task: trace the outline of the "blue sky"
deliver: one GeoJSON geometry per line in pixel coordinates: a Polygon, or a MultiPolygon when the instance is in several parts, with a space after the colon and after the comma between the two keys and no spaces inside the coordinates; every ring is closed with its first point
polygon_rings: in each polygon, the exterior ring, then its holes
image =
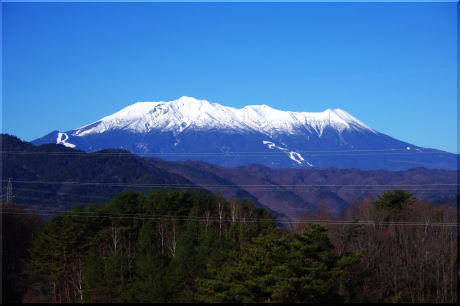
{"type": "Polygon", "coordinates": [[[26,140],[32,140],[55,130],[65,131],[85,125],[137,101],[171,100],[185,95],[204,99],[239,108],[249,104],[266,104],[278,109],[298,111],[322,111],[328,108],[344,109],[378,131],[416,145],[457,152],[457,3],[3,3],[2,34],[3,67],[2,130],[26,140]]]}

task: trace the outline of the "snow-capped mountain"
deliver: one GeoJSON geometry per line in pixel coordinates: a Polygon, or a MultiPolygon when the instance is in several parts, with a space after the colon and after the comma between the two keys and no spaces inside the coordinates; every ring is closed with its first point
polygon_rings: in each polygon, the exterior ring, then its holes
{"type": "Polygon", "coordinates": [[[266,105],[253,105],[238,109],[231,107],[223,106],[219,104],[184,96],[171,102],[139,102],[127,107],[112,115],[105,117],[94,123],[81,127],[74,132],[73,136],[82,136],[120,129],[137,133],[147,133],[153,130],[170,131],[178,134],[187,129],[204,130],[219,129],[246,132],[262,132],[268,135],[275,133],[302,134],[305,129],[311,132],[315,132],[320,136],[326,127],[332,127],[340,132],[345,129],[374,131],[357,119],[340,109],[328,110],[318,113],[279,111],[266,105]]]}
{"type": "Polygon", "coordinates": [[[34,144],[57,143],[86,151],[95,151],[108,148],[117,148],[126,149],[135,153],[175,160],[196,159],[228,166],[235,166],[253,163],[259,163],[276,167],[327,167],[377,169],[404,169],[418,167],[456,169],[456,155],[436,150],[423,148],[399,141],[374,130],[342,109],[328,109],[322,112],[295,112],[278,110],[266,105],[252,105],[239,109],[185,96],[176,100],[167,102],[138,102],[102,119],[74,130],[63,132],[55,131],[33,142],[34,144]]]}

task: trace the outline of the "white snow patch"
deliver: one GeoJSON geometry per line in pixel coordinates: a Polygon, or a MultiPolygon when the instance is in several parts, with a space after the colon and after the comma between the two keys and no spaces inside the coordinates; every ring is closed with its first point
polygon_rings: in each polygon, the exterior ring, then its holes
{"type": "Polygon", "coordinates": [[[299,164],[303,164],[301,163],[305,160],[304,159],[300,154],[296,152],[290,151],[289,154],[289,158],[294,161],[298,163],[299,164]]]}
{"type": "Polygon", "coordinates": [[[273,142],[267,141],[262,141],[262,143],[267,145],[268,147],[268,148],[272,149],[276,148],[276,146],[273,142]]]}
{"type": "Polygon", "coordinates": [[[69,136],[65,133],[58,132],[57,141],[56,139],[56,144],[61,144],[67,147],[71,148],[75,148],[77,146],[66,141],[69,139],[69,136]],[[63,135],[66,138],[62,139],[63,135]]]}
{"type": "Polygon", "coordinates": [[[407,150],[411,150],[411,147],[407,146],[409,147],[406,147],[407,150]]]}
{"type": "Polygon", "coordinates": [[[264,140],[264,141],[261,142],[266,145],[271,149],[278,149],[287,153],[288,157],[300,165],[301,164],[306,163],[308,166],[313,167],[313,164],[310,163],[304,159],[302,155],[297,152],[293,151],[290,151],[286,148],[281,147],[277,146],[274,142],[264,140]]]}
{"type": "Polygon", "coordinates": [[[288,151],[288,149],[286,148],[281,147],[276,145],[275,143],[268,141],[262,141],[262,143],[267,145],[270,149],[278,149],[284,151],[288,151]]]}
{"type": "Polygon", "coordinates": [[[306,163],[308,166],[313,167],[313,164],[312,164],[304,159],[302,155],[297,152],[291,151],[289,153],[289,158],[293,160],[299,164],[306,163]]]}

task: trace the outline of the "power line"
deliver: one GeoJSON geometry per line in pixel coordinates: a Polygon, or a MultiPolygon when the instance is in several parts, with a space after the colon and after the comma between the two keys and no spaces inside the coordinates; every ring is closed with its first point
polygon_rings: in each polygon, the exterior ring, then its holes
{"type": "MultiPolygon", "coordinates": [[[[227,186],[240,188],[253,187],[303,187],[375,187],[388,187],[392,188],[399,187],[410,187],[433,186],[460,186],[458,183],[441,183],[419,184],[279,184],[275,185],[259,184],[243,184],[239,185],[225,184],[179,184],[163,183],[145,184],[131,183],[99,182],[64,181],[59,182],[51,181],[26,181],[14,180],[13,183],[36,184],[53,184],[84,185],[96,185],[123,186],[146,187],[193,187],[197,188],[206,187],[220,187],[227,186]]],[[[7,180],[1,180],[1,182],[5,182],[7,180]]]]}
{"type": "MultiPolygon", "coordinates": [[[[65,210],[49,209],[45,211],[48,211],[58,213],[60,212],[65,214],[69,213],[76,214],[91,214],[94,216],[133,216],[138,217],[141,215],[144,217],[159,217],[170,218],[191,219],[214,220],[225,220],[229,221],[234,220],[246,220],[248,219],[264,221],[274,221],[274,219],[272,218],[265,219],[261,218],[246,218],[224,219],[217,217],[188,216],[173,215],[155,214],[151,215],[143,213],[135,213],[131,214],[125,213],[109,213],[99,212],[96,215],[94,211],[71,210],[65,210]]],[[[333,220],[322,220],[315,219],[311,220],[303,220],[310,222],[336,222],[354,224],[357,222],[355,221],[349,221],[345,220],[341,221],[333,220]]],[[[387,221],[383,222],[378,222],[376,223],[383,224],[412,224],[416,221],[387,221]]],[[[451,222],[440,222],[443,224],[455,224],[457,223],[451,222]]],[[[375,223],[377,221],[365,221],[361,220],[360,222],[375,223]]],[[[29,210],[33,211],[36,209],[30,208],[24,208],[25,211],[29,210]]],[[[425,223],[419,223],[422,224],[427,224],[425,223]]]]}
{"type": "MultiPolygon", "coordinates": [[[[164,220],[175,221],[185,221],[226,222],[249,223],[292,223],[297,224],[320,223],[325,224],[348,225],[386,225],[409,226],[459,226],[460,224],[455,222],[449,223],[444,222],[434,223],[406,222],[387,222],[365,221],[340,221],[318,220],[285,220],[263,219],[248,218],[230,219],[232,218],[221,219],[217,217],[210,218],[202,217],[158,215],[159,216],[137,216],[120,214],[118,215],[92,215],[88,214],[84,215],[73,212],[71,213],[64,213],[57,216],[70,217],[97,218],[105,218],[124,219],[122,218],[145,220],[155,220],[160,221],[164,220]]],[[[36,215],[36,213],[28,212],[10,212],[2,210],[1,214],[22,215],[36,215]]],[[[54,215],[55,213],[41,213],[45,215],[54,215]]]]}
{"type": "MultiPolygon", "coordinates": [[[[407,191],[411,192],[417,195],[424,194],[443,193],[452,194],[459,193],[458,189],[448,186],[456,184],[426,184],[406,186],[398,185],[354,185],[358,187],[351,185],[336,185],[332,186],[322,185],[300,186],[292,185],[244,185],[240,186],[236,185],[198,185],[200,186],[188,185],[158,184],[159,185],[150,184],[146,185],[142,184],[94,183],[83,183],[73,182],[69,185],[62,182],[48,182],[16,181],[27,184],[55,184],[61,187],[65,186],[84,187],[110,187],[142,189],[161,189],[166,188],[188,190],[206,190],[218,192],[245,190],[249,193],[259,191],[275,191],[301,193],[324,192],[329,192],[344,193],[350,192],[379,193],[397,188],[394,186],[402,187],[407,191]]],[[[63,200],[67,197],[75,198],[74,200],[88,199],[103,200],[110,200],[114,195],[100,196],[96,195],[78,194],[71,190],[64,191],[60,190],[52,190],[34,189],[19,187],[15,189],[21,193],[15,197],[22,199],[38,200],[44,202],[43,198],[26,196],[30,193],[41,193],[55,195],[58,200],[63,200]]]]}
{"type": "MultiPolygon", "coordinates": [[[[9,151],[0,151],[1,154],[19,154],[28,155],[32,154],[51,155],[73,155],[96,156],[207,156],[250,155],[254,155],[261,156],[284,155],[292,151],[283,151],[266,152],[262,151],[258,152],[240,151],[216,152],[162,152],[148,153],[116,152],[83,152],[79,151],[73,152],[61,152],[57,151],[53,152],[9,151]]],[[[403,149],[383,149],[381,150],[311,150],[309,151],[305,150],[293,151],[292,152],[308,154],[308,156],[320,156],[316,153],[321,153],[320,155],[326,155],[329,153],[333,153],[328,156],[335,156],[339,153],[349,156],[357,155],[360,156],[366,156],[378,154],[388,154],[392,155],[401,154],[405,155],[412,154],[454,154],[456,153],[427,151],[418,151],[403,149]],[[362,152],[366,154],[358,154],[362,152]],[[373,152],[375,154],[369,154],[373,152]]]]}
{"type": "MultiPolygon", "coordinates": [[[[112,196],[104,196],[81,194],[76,194],[74,190],[65,191],[65,192],[61,190],[52,190],[34,189],[18,187],[19,188],[16,188],[17,191],[21,191],[20,195],[17,197],[23,198],[22,193],[22,190],[27,196],[29,193],[41,193],[48,194],[59,197],[68,196],[83,198],[93,198],[106,199],[112,196]]],[[[119,192],[117,191],[112,191],[115,192],[119,192]]]]}
{"type": "MultiPolygon", "coordinates": [[[[56,199],[61,201],[68,201],[65,197],[70,197],[77,201],[81,199],[95,199],[94,201],[98,201],[96,199],[99,199],[99,201],[110,200],[117,195],[107,195],[106,197],[102,196],[80,195],[73,193],[69,192],[65,194],[54,194],[53,192],[49,192],[50,195],[56,196],[56,199]]],[[[388,190],[393,190],[391,189],[347,189],[335,191],[319,189],[311,189],[309,190],[282,190],[282,191],[298,193],[329,192],[339,192],[337,193],[350,192],[381,193],[388,190]]],[[[415,194],[423,194],[444,193],[451,194],[458,193],[458,191],[445,189],[446,190],[438,189],[426,189],[410,190],[411,189],[407,190],[415,194]]],[[[31,197],[26,195],[17,195],[16,198],[23,199],[37,200],[42,202],[47,200],[40,197],[31,197]]],[[[276,189],[263,188],[255,189],[253,187],[252,191],[276,191],[276,189]]],[[[171,189],[194,190],[201,190],[198,188],[194,188],[176,187],[171,189]]],[[[241,189],[228,189],[219,189],[213,190],[216,192],[222,191],[237,190],[241,189]]],[[[246,190],[245,188],[240,190],[246,190]]]]}

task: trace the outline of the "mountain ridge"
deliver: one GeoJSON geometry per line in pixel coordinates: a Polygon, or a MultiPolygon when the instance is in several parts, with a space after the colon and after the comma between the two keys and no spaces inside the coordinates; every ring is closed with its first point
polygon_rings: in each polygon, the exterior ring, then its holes
{"type": "Polygon", "coordinates": [[[111,148],[125,149],[136,154],[157,155],[171,161],[197,159],[227,167],[232,167],[254,163],[258,163],[277,168],[289,167],[312,168],[347,168],[397,170],[405,170],[416,167],[423,167],[435,169],[457,169],[457,155],[439,150],[424,148],[398,140],[374,130],[342,109],[330,109],[316,113],[281,111],[265,105],[250,105],[239,109],[185,96],[169,102],[137,102],[97,121],[70,131],[54,131],[43,137],[32,141],[33,144],[56,143],[90,152],[111,148]]]}
{"type": "Polygon", "coordinates": [[[264,104],[260,105],[249,105],[242,108],[237,108],[225,106],[205,100],[201,100],[184,96],[179,99],[167,102],[137,102],[111,115],[104,117],[97,121],[76,129],[72,136],[82,136],[90,134],[105,132],[112,129],[120,128],[136,132],[147,132],[152,129],[171,130],[179,133],[189,126],[205,129],[220,128],[238,129],[246,131],[262,131],[267,132],[272,129],[282,132],[294,133],[303,128],[312,128],[320,136],[325,126],[333,126],[341,131],[346,128],[365,129],[376,132],[342,109],[328,109],[322,112],[295,112],[278,110],[264,104]]]}

